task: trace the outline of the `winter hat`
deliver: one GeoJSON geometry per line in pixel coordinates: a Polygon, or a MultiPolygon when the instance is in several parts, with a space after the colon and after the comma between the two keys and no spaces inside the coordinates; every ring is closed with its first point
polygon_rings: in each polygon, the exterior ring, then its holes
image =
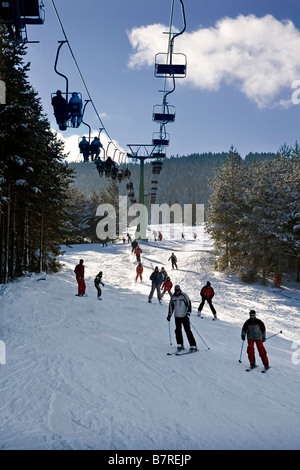
{"type": "Polygon", "coordinates": [[[250,310],[249,314],[251,318],[252,317],[255,317],[256,315],[256,314],[255,310],[250,310]]]}
{"type": "Polygon", "coordinates": [[[175,285],[175,289],[174,287],[175,291],[177,290],[181,290],[179,285],[175,285]]]}

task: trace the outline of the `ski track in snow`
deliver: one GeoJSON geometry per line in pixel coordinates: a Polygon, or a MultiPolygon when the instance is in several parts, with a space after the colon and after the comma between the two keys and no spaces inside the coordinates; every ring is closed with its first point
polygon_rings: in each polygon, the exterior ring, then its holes
{"type": "Polygon", "coordinates": [[[0,449],[106,449],[110,450],[277,449],[300,449],[299,421],[300,415],[300,367],[297,350],[292,343],[299,341],[299,286],[289,284],[281,294],[259,284],[245,285],[234,276],[215,272],[211,243],[200,226],[197,240],[165,240],[157,242],[142,243],[143,283],[135,282],[136,261],[129,244],[103,245],[72,245],[61,258],[64,265],[59,273],[45,276],[37,275],[23,278],[4,287],[0,299],[1,309],[0,338],[6,345],[6,364],[1,364],[0,449]],[[169,297],[165,296],[161,306],[153,296],[153,304],[148,303],[150,288],[149,276],[156,265],[165,267],[174,285],[178,283],[193,301],[192,328],[200,353],[183,357],[167,356],[176,346],[173,317],[171,321],[172,346],[170,344],[167,315],[169,297]],[[261,375],[261,362],[257,355],[258,368],[249,374],[244,373],[248,364],[245,342],[241,365],[238,361],[241,349],[240,330],[252,307],[266,324],[268,336],[282,330],[282,334],[265,342],[272,369],[261,375]],[[205,305],[200,319],[197,315],[201,288],[209,279],[215,290],[214,304],[219,318],[213,322],[209,307],[205,305]],[[77,286],[73,271],[80,258],[84,259],[88,297],[76,298],[77,286]],[[99,269],[103,271],[102,301],[97,300],[93,280],[99,269]],[[173,251],[178,259],[178,270],[172,270],[168,259],[173,251]],[[209,351],[198,333],[209,347],[209,351]]]}

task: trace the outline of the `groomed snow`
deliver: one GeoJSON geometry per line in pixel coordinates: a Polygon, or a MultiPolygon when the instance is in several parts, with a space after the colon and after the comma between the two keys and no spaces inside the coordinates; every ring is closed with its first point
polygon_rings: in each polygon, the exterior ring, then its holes
{"type": "Polygon", "coordinates": [[[271,286],[242,284],[236,277],[215,272],[211,243],[200,226],[197,239],[141,242],[144,283],[135,283],[136,261],[129,244],[115,244],[104,247],[100,244],[74,245],[60,258],[65,267],[57,274],[25,277],[4,287],[1,295],[0,339],[5,347],[5,364],[2,347],[0,421],[0,449],[52,449],[160,450],[227,449],[300,449],[300,346],[299,323],[300,290],[296,283],[287,282],[282,292],[274,292],[271,286]],[[192,326],[200,352],[182,357],[167,356],[176,347],[173,317],[171,321],[171,346],[167,319],[168,297],[164,297],[162,307],[155,298],[153,304],[147,303],[150,286],[149,276],[156,265],[166,269],[174,284],[178,283],[193,301],[192,326]],[[244,372],[248,364],[245,343],[240,364],[241,341],[240,330],[251,309],[255,309],[267,327],[267,336],[283,331],[265,343],[272,369],[261,375],[261,360],[257,357],[258,368],[249,373],[244,372]],[[197,316],[200,289],[209,279],[215,290],[214,302],[219,319],[214,322],[208,306],[203,307],[203,320],[197,316]],[[88,297],[76,297],[77,285],[73,271],[80,258],[84,259],[88,297]],[[97,300],[93,279],[99,270],[103,271],[102,301],[97,300]],[[168,259],[173,251],[177,256],[179,270],[172,271],[168,259]]]}

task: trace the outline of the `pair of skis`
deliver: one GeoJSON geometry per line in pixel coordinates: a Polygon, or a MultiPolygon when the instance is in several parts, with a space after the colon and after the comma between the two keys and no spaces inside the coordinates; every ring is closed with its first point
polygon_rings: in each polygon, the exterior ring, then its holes
{"type": "Polygon", "coordinates": [[[166,354],[170,356],[173,355],[179,356],[191,354],[195,353],[199,351],[200,350],[196,349],[195,350],[191,350],[185,351],[186,350],[179,351],[169,352],[166,354]]]}
{"type": "MultiPolygon", "coordinates": [[[[249,372],[253,370],[259,366],[256,365],[253,367],[245,369],[248,373],[249,372]]],[[[265,369],[260,372],[262,373],[266,373],[270,368],[270,367],[267,369],[265,369]]]]}

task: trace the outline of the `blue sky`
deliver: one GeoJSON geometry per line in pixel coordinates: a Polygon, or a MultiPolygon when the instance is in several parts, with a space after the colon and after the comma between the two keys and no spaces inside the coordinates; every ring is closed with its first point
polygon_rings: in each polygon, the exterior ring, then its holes
{"type": "MultiPolygon", "coordinates": [[[[171,137],[167,155],[227,151],[233,144],[243,157],[250,152],[276,152],[283,143],[293,145],[300,136],[300,105],[292,103],[293,83],[300,78],[300,6],[297,0],[184,0],[187,25],[186,32],[175,41],[175,51],[187,54],[187,77],[176,80],[176,91],[169,96],[168,102],[176,107],[176,121],[166,127],[171,137]]],[[[157,52],[167,52],[167,35],[162,33],[169,30],[171,0],[62,0],[54,0],[69,41],[95,106],[100,115],[106,130],[101,135],[106,146],[110,137],[120,150],[128,151],[127,143],[150,144],[154,133],[160,129],[152,120],[153,105],[160,104],[163,79],[154,77],[154,57],[157,52]]],[[[41,98],[44,109],[54,129],[58,131],[51,104],[51,93],[64,88],[64,80],[54,72],[54,63],[59,40],[65,39],[50,0],[44,0],[46,16],[44,26],[28,26],[29,41],[39,40],[39,44],[28,44],[27,60],[31,62],[29,79],[41,98]]],[[[80,91],[86,100],[87,95],[69,50],[65,44],[60,55],[59,70],[68,76],[70,91],[80,91]]],[[[63,135],[72,160],[78,158],[78,139],[88,131],[84,125],[74,131],[70,129],[63,135]]],[[[87,104],[85,119],[96,133],[101,125],[92,106],[87,104]]],[[[173,26],[180,29],[182,25],[179,0],[174,0],[173,26]]]]}

